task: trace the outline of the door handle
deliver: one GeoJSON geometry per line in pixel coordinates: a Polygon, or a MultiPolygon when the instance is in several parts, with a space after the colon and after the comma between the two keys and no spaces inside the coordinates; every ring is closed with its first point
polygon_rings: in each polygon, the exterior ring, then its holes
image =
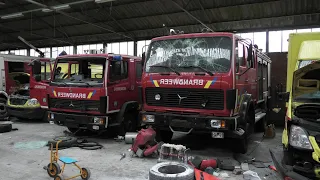
{"type": "Polygon", "coordinates": [[[249,82],[248,78],[247,80],[246,78],[245,82],[249,82]]]}

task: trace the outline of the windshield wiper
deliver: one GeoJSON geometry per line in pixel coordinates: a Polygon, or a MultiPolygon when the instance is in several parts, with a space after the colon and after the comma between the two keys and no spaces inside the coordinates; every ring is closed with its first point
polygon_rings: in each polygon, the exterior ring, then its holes
{"type": "Polygon", "coordinates": [[[178,68],[196,68],[200,69],[204,72],[205,72],[211,76],[215,75],[210,71],[202,67],[198,66],[181,66],[178,68]]]}
{"type": "Polygon", "coordinates": [[[171,67],[163,65],[154,65],[149,67],[160,67],[170,69],[170,70],[178,75],[180,75],[180,73],[171,67]]]}

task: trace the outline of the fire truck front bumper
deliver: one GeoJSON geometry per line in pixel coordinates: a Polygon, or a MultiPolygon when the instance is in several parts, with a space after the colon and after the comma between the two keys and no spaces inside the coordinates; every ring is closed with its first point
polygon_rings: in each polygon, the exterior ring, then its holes
{"type": "Polygon", "coordinates": [[[229,117],[204,116],[198,115],[178,114],[170,113],[148,112],[143,111],[140,112],[141,120],[141,125],[150,125],[158,129],[187,134],[194,133],[207,134],[211,134],[212,138],[222,138],[226,137],[231,138],[241,138],[245,131],[239,132],[238,124],[240,120],[239,116],[229,117]]]}
{"type": "Polygon", "coordinates": [[[49,121],[53,121],[55,124],[68,127],[69,128],[85,129],[97,131],[105,130],[108,127],[109,121],[107,116],[91,115],[76,114],[68,113],[52,112],[48,112],[48,115],[49,121]]]}
{"type": "Polygon", "coordinates": [[[45,114],[46,109],[42,109],[41,107],[16,107],[7,105],[6,108],[8,112],[9,116],[26,119],[43,119],[45,114]]]}

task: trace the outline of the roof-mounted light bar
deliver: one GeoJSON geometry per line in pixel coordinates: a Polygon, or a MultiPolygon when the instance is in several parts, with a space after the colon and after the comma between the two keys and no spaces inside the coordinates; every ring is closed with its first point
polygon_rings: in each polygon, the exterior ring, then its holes
{"type": "Polygon", "coordinates": [[[1,16],[1,19],[7,19],[16,18],[24,16],[22,13],[14,13],[16,14],[12,14],[1,16]]]}
{"type": "MultiPolygon", "coordinates": [[[[56,10],[59,10],[70,9],[70,5],[66,4],[67,5],[63,5],[53,6],[52,8],[56,10]]],[[[41,10],[43,11],[41,12],[52,12],[53,10],[45,8],[41,10]]]]}

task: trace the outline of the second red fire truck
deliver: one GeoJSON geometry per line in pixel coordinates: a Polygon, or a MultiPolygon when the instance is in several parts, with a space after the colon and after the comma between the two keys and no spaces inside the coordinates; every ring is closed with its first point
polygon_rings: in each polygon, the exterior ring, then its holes
{"type": "Polygon", "coordinates": [[[269,57],[260,51],[248,40],[231,33],[215,32],[205,32],[207,33],[184,34],[179,34],[155,38],[150,43],[148,50],[144,59],[144,72],[142,78],[142,86],[140,90],[141,100],[143,104],[142,113],[142,125],[150,125],[157,130],[157,136],[164,141],[170,141],[174,132],[187,134],[192,133],[206,133],[211,134],[212,138],[234,138],[235,150],[242,153],[247,151],[248,136],[257,128],[263,131],[266,124],[266,119],[269,108],[270,90],[270,73],[271,61],[269,57]]]}

